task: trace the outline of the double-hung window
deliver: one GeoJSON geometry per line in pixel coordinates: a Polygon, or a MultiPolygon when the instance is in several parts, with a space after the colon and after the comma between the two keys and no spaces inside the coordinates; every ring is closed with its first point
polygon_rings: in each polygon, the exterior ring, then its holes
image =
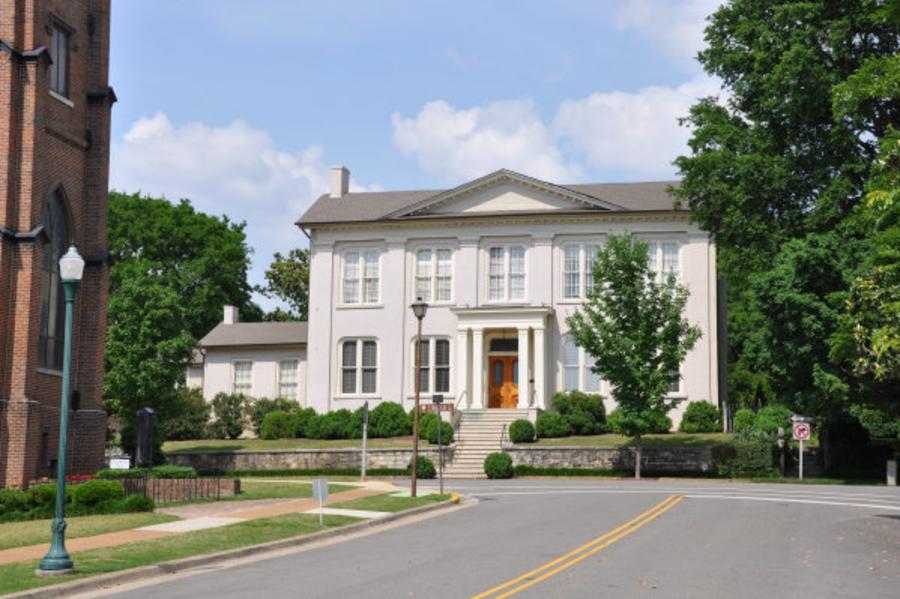
{"type": "Polygon", "coordinates": [[[447,302],[451,301],[452,279],[452,251],[447,248],[423,248],[416,251],[415,266],[415,297],[427,302],[447,302]]]}
{"type": "Polygon", "coordinates": [[[673,275],[677,280],[680,274],[679,244],[672,242],[650,242],[648,245],[648,266],[650,271],[655,274],[657,281],[664,281],[669,275],[673,275]]]}
{"type": "Polygon", "coordinates": [[[51,63],[50,68],[50,90],[59,95],[65,97],[69,97],[69,49],[70,45],[69,40],[70,32],[55,24],[51,27],[50,50],[51,63]]]}
{"type": "Polygon", "coordinates": [[[600,247],[597,243],[574,243],[563,245],[564,258],[563,269],[564,282],[563,287],[563,295],[565,299],[583,299],[593,290],[593,269],[600,247]]]}
{"type": "Polygon", "coordinates": [[[563,386],[565,391],[578,390],[589,393],[599,393],[601,389],[601,378],[590,369],[594,363],[594,359],[581,348],[577,346],[571,336],[564,336],[562,341],[561,356],[563,375],[563,386]]]}
{"type": "Polygon", "coordinates": [[[248,360],[238,360],[233,362],[233,369],[232,392],[235,394],[252,395],[252,378],[253,362],[248,360]]]}
{"type": "Polygon", "coordinates": [[[344,253],[343,276],[343,291],[342,300],[344,304],[377,304],[380,300],[380,272],[379,253],[374,250],[352,250],[344,253]]]}
{"type": "Polygon", "coordinates": [[[669,381],[668,394],[673,395],[677,395],[681,393],[681,378],[679,370],[674,370],[669,373],[669,381]]]}
{"type": "Polygon", "coordinates": [[[517,245],[489,247],[488,288],[488,296],[490,301],[520,301],[525,299],[526,276],[525,271],[525,247],[517,245]]]}
{"type": "Polygon", "coordinates": [[[378,347],[376,341],[371,339],[348,339],[341,342],[340,352],[341,362],[341,393],[345,395],[370,395],[377,393],[378,371],[378,347]]]}
{"type": "MultiPolygon", "coordinates": [[[[420,351],[419,392],[424,393],[450,393],[450,341],[445,338],[423,338],[420,351]]],[[[413,362],[412,372],[415,372],[416,348],[417,343],[413,342],[413,352],[411,358],[413,362]]],[[[415,387],[415,381],[413,381],[413,390],[415,387]]]]}
{"type": "Polygon", "coordinates": [[[297,398],[298,380],[299,361],[295,359],[279,360],[278,373],[278,398],[294,400],[297,398]]]}

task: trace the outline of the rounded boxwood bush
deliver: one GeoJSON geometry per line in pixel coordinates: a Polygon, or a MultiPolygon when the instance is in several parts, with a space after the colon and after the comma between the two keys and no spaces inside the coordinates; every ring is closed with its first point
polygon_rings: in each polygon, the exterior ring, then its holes
{"type": "Polygon", "coordinates": [[[155,505],[153,499],[147,496],[139,494],[131,495],[123,499],[118,502],[123,513],[140,512],[151,512],[155,509],[155,505]]]}
{"type": "Polygon", "coordinates": [[[791,409],[786,406],[779,404],[771,404],[761,409],[758,413],[754,429],[772,435],[777,434],[779,428],[783,428],[787,433],[791,427],[791,423],[790,419],[792,415],[791,409]]]}
{"type": "Polygon", "coordinates": [[[734,432],[740,432],[753,430],[756,426],[757,417],[756,413],[748,409],[740,409],[734,414],[733,424],[734,432]]]}
{"type": "MultiPolygon", "coordinates": [[[[417,468],[416,476],[420,479],[433,479],[436,475],[436,470],[432,461],[427,457],[419,455],[416,460],[417,468]]],[[[407,471],[411,476],[412,464],[412,459],[407,466],[407,471]]]]}
{"type": "Polygon", "coordinates": [[[72,492],[72,500],[74,504],[86,507],[92,507],[110,501],[118,500],[124,498],[125,494],[124,487],[119,481],[111,480],[94,479],[90,481],[74,486],[72,492]]]}
{"type": "Polygon", "coordinates": [[[598,394],[589,394],[576,390],[568,392],[559,392],[554,396],[552,405],[554,410],[563,416],[574,435],[591,435],[604,433],[607,429],[606,414],[602,396],[598,394]]]}
{"type": "Polygon", "coordinates": [[[382,438],[402,436],[411,434],[412,428],[412,423],[408,414],[400,404],[394,402],[386,401],[381,403],[372,410],[369,415],[369,421],[368,436],[373,437],[382,438]]]}
{"type": "Polygon", "coordinates": [[[691,433],[708,433],[721,432],[721,418],[718,409],[710,403],[703,401],[695,401],[689,403],[682,418],[679,428],[680,432],[691,433]]]}
{"type": "Polygon", "coordinates": [[[44,483],[46,484],[35,485],[28,489],[28,503],[30,507],[54,506],[56,497],[56,483],[44,483]]]}
{"type": "Polygon", "coordinates": [[[317,415],[308,422],[307,426],[306,437],[314,439],[343,439],[352,438],[352,431],[353,413],[346,409],[342,409],[322,415],[317,415]]]}
{"type": "Polygon", "coordinates": [[[512,458],[507,454],[502,452],[495,452],[486,456],[484,463],[484,470],[489,479],[507,479],[513,476],[512,458]]]}
{"type": "Polygon", "coordinates": [[[527,419],[519,419],[511,422],[509,429],[509,438],[514,443],[530,443],[535,441],[535,435],[536,433],[534,425],[527,419]]]}
{"type": "Polygon", "coordinates": [[[266,415],[272,412],[277,411],[292,413],[300,409],[298,401],[281,398],[277,398],[271,399],[263,397],[261,398],[246,398],[243,408],[245,419],[249,422],[255,432],[262,437],[262,423],[266,415]]]}
{"type": "Polygon", "coordinates": [[[263,419],[259,428],[260,438],[269,440],[291,438],[293,435],[292,416],[288,411],[275,410],[266,414],[263,419]]]}
{"type": "Polygon", "coordinates": [[[536,433],[539,438],[544,438],[565,437],[571,435],[571,428],[562,415],[554,412],[544,412],[539,414],[536,420],[536,433]]]}
{"type": "Polygon", "coordinates": [[[195,468],[188,466],[181,466],[166,464],[152,467],[149,474],[151,478],[162,479],[190,479],[197,478],[198,474],[195,468]]]}
{"type": "Polygon", "coordinates": [[[447,445],[452,443],[454,431],[450,424],[441,420],[436,413],[429,412],[420,414],[419,425],[419,437],[426,440],[433,445],[437,445],[438,441],[437,435],[438,429],[438,423],[440,423],[441,429],[441,445],[447,445]]]}
{"type": "Polygon", "coordinates": [[[313,418],[317,417],[317,414],[314,408],[305,408],[292,413],[291,418],[291,436],[297,438],[303,438],[308,436],[307,433],[309,424],[313,418]]]}
{"type": "Polygon", "coordinates": [[[8,513],[23,511],[27,508],[29,500],[28,493],[16,489],[2,488],[0,491],[0,515],[8,513]]]}
{"type": "MultiPolygon", "coordinates": [[[[672,425],[671,419],[663,413],[659,412],[654,412],[649,416],[648,429],[644,434],[662,434],[670,432],[672,425]]],[[[618,408],[610,412],[607,422],[611,431],[623,435],[629,435],[626,425],[624,413],[618,408]]]]}

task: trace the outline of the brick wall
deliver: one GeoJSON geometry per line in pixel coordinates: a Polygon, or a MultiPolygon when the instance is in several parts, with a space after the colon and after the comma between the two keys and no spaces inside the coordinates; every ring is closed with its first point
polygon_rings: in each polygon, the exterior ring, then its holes
{"type": "Polygon", "coordinates": [[[103,358],[107,302],[106,211],[108,177],[110,110],[115,98],[108,86],[109,28],[110,0],[0,0],[0,228],[0,452],[0,486],[16,486],[49,474],[57,452],[61,374],[37,368],[42,265],[47,239],[40,231],[48,198],[59,189],[64,196],[72,235],[87,265],[75,305],[74,354],[72,388],[80,397],[80,409],[71,415],[69,473],[88,473],[102,466],[106,416],[102,409],[103,358]],[[50,55],[40,48],[50,48],[50,25],[55,22],[70,30],[68,99],[61,99],[49,93],[50,55]]]}

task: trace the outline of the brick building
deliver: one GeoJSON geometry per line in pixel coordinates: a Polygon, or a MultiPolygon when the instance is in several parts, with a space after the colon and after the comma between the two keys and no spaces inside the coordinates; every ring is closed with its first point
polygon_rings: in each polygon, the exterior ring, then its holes
{"type": "Polygon", "coordinates": [[[110,0],[0,0],[0,486],[21,486],[38,477],[55,474],[61,381],[64,305],[57,261],[73,241],[87,264],[74,309],[73,370],[69,470],[74,473],[92,472],[102,465],[106,415],[101,405],[108,274],[106,219],[110,124],[110,112],[116,96],[108,85],[110,0]]]}

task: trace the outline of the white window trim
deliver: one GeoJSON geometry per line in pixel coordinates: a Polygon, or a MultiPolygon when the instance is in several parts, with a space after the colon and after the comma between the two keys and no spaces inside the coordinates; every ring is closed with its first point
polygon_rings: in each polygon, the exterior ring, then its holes
{"type": "MultiPolygon", "coordinates": [[[[429,389],[420,392],[420,400],[423,396],[430,400],[432,395],[439,393],[443,394],[446,399],[455,397],[454,390],[454,371],[455,365],[454,342],[449,336],[440,335],[426,336],[422,336],[423,343],[427,342],[429,346],[429,389]],[[436,340],[444,340],[448,342],[449,360],[448,364],[449,372],[449,391],[435,392],[435,379],[436,368],[434,359],[436,340]]],[[[416,339],[414,336],[410,341],[410,374],[408,398],[414,398],[416,390],[416,339]]]]}
{"type": "Polygon", "coordinates": [[[664,244],[674,244],[677,248],[678,266],[676,280],[679,284],[683,283],[684,262],[682,254],[684,245],[683,241],[677,239],[662,237],[664,238],[654,238],[642,239],[646,244],[656,244],[656,269],[654,273],[654,280],[658,283],[663,282],[664,254],[664,244]]]}
{"type": "Polygon", "coordinates": [[[431,305],[453,305],[455,294],[455,252],[454,248],[447,245],[422,245],[411,249],[412,263],[411,271],[412,275],[411,293],[412,293],[411,301],[416,301],[418,297],[417,289],[418,277],[417,269],[418,265],[418,252],[427,250],[432,253],[430,284],[430,299],[425,300],[431,305]],[[450,251],[450,298],[447,300],[437,300],[437,282],[438,276],[437,272],[438,264],[437,252],[440,250],[450,251]]]}
{"type": "Polygon", "coordinates": [[[337,305],[340,308],[373,308],[382,307],[383,257],[384,253],[381,249],[371,246],[352,246],[342,250],[340,256],[339,275],[340,279],[339,294],[337,305]],[[359,272],[356,304],[345,302],[345,289],[344,291],[346,266],[347,261],[346,257],[348,253],[359,253],[359,272]],[[365,256],[366,252],[375,252],[378,257],[378,276],[377,299],[373,302],[365,302],[365,256]]]}
{"type": "Polygon", "coordinates": [[[684,380],[683,363],[679,366],[678,373],[679,376],[678,381],[678,387],[677,391],[667,391],[664,398],[679,400],[687,398],[687,394],[684,388],[684,380]]]}
{"type": "Polygon", "coordinates": [[[586,287],[587,273],[585,269],[586,259],[586,247],[592,245],[597,247],[599,252],[605,245],[603,240],[594,238],[595,239],[586,239],[570,240],[563,242],[560,246],[560,264],[559,303],[579,304],[584,302],[587,297],[587,291],[586,287]],[[565,268],[566,254],[566,247],[576,246],[579,247],[579,271],[580,275],[579,286],[579,293],[577,297],[566,297],[566,272],[565,268]]]}
{"type": "MultiPolygon", "coordinates": [[[[599,394],[605,397],[609,396],[609,387],[607,381],[598,375],[599,381],[599,388],[596,390],[586,390],[586,382],[591,366],[586,359],[588,355],[582,347],[575,345],[578,352],[578,383],[577,390],[589,394],[599,394]]],[[[567,339],[571,339],[571,336],[568,332],[560,336],[559,353],[559,379],[558,390],[565,392],[571,391],[566,389],[565,370],[567,365],[564,361],[564,356],[563,347],[567,339]]]]}
{"type": "Polygon", "coordinates": [[[338,340],[336,347],[336,358],[337,370],[335,399],[355,398],[363,398],[370,399],[380,397],[381,371],[381,345],[378,338],[370,336],[361,336],[357,337],[344,337],[338,340]],[[375,391],[370,393],[362,393],[362,349],[364,341],[373,341],[376,345],[375,380],[375,391]],[[342,384],[343,374],[343,344],[350,341],[356,342],[356,393],[344,393],[342,384]]]}
{"type": "Polygon", "coordinates": [[[236,366],[237,363],[250,363],[250,385],[249,392],[243,394],[249,397],[253,397],[253,383],[254,361],[255,360],[242,358],[231,359],[231,378],[230,385],[232,394],[240,393],[235,390],[236,366]]]}
{"type": "Polygon", "coordinates": [[[495,243],[486,243],[484,251],[485,266],[484,271],[484,291],[485,303],[492,304],[528,304],[529,292],[528,286],[530,278],[529,267],[529,245],[523,242],[511,241],[495,243]],[[504,252],[504,293],[502,298],[496,299],[490,299],[490,282],[491,278],[490,267],[490,250],[495,248],[502,248],[504,252]],[[511,254],[510,249],[515,247],[523,250],[523,267],[524,280],[523,285],[524,297],[513,299],[510,296],[511,282],[511,254]]]}
{"type": "Polygon", "coordinates": [[[277,360],[276,369],[275,394],[277,398],[281,398],[282,363],[288,361],[296,361],[296,369],[295,382],[296,388],[294,396],[285,399],[292,399],[296,401],[299,401],[301,381],[301,377],[300,373],[302,360],[298,357],[289,356],[285,357],[282,357],[277,360]]]}

